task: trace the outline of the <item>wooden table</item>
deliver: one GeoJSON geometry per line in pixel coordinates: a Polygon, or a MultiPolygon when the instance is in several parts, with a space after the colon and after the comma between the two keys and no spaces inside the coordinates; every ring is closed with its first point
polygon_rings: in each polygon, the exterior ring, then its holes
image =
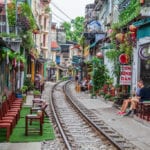
{"type": "Polygon", "coordinates": [[[27,116],[26,114],[25,123],[25,135],[27,136],[29,132],[32,133],[30,132],[34,133],[36,132],[40,133],[41,136],[43,134],[43,130],[42,117],[37,115],[38,114],[28,114],[27,116]],[[35,120],[35,121],[39,121],[39,127],[40,125],[39,129],[34,129],[31,127],[29,127],[29,122],[31,126],[33,120],[34,121],[35,120]]]}

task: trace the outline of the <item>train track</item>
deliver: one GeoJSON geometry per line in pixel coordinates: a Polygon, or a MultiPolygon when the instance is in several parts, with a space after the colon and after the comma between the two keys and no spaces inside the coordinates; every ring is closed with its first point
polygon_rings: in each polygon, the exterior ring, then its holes
{"type": "Polygon", "coordinates": [[[60,133],[63,140],[64,145],[64,149],[72,150],[85,149],[101,150],[103,149],[107,150],[108,149],[114,150],[116,149],[125,150],[137,150],[138,148],[136,147],[127,140],[116,131],[109,126],[102,120],[101,120],[92,112],[88,109],[83,106],[76,98],[75,96],[71,94],[69,86],[69,82],[64,82],[56,84],[52,90],[51,99],[51,108],[60,133]]]}

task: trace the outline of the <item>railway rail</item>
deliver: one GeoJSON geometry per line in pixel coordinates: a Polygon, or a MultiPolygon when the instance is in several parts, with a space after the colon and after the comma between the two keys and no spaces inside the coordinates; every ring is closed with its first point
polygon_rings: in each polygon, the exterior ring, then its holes
{"type": "Polygon", "coordinates": [[[85,107],[76,99],[75,95],[71,94],[69,86],[70,82],[62,82],[55,85],[52,90],[51,99],[51,107],[55,120],[60,132],[64,145],[65,149],[71,150],[86,149],[92,149],[96,150],[109,149],[113,150],[117,149],[124,150],[138,150],[138,148],[131,143],[116,131],[109,126],[102,120],[99,119],[95,114],[85,107]]]}

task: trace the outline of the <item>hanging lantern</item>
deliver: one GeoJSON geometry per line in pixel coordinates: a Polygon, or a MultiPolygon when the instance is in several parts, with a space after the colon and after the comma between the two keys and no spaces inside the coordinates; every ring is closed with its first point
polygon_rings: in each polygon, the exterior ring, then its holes
{"type": "Polygon", "coordinates": [[[24,71],[24,63],[22,62],[20,62],[20,71],[24,71]]]}
{"type": "Polygon", "coordinates": [[[12,66],[14,69],[17,65],[17,62],[15,58],[12,60],[12,66]]]}
{"type": "Polygon", "coordinates": [[[110,36],[112,34],[113,30],[111,29],[110,28],[107,32],[108,36],[110,36]]]}
{"type": "Polygon", "coordinates": [[[41,32],[37,29],[35,29],[31,32],[34,34],[39,34],[41,32]]]}
{"type": "Polygon", "coordinates": [[[103,58],[103,56],[102,52],[99,52],[96,54],[97,58],[101,58],[99,59],[103,58]]]}
{"type": "Polygon", "coordinates": [[[144,4],[144,0],[140,0],[140,4],[144,4]]]}
{"type": "Polygon", "coordinates": [[[136,32],[131,32],[131,39],[134,40],[136,39],[136,32]]]}
{"type": "Polygon", "coordinates": [[[129,29],[131,32],[136,32],[137,28],[136,26],[132,25],[131,26],[130,24],[129,29]]]}
{"type": "Polygon", "coordinates": [[[128,64],[130,60],[130,59],[129,55],[125,54],[121,54],[119,57],[119,62],[122,64],[128,64]]]}
{"type": "Polygon", "coordinates": [[[119,42],[123,42],[124,40],[124,34],[122,33],[118,33],[117,35],[116,33],[116,38],[119,42]]]}

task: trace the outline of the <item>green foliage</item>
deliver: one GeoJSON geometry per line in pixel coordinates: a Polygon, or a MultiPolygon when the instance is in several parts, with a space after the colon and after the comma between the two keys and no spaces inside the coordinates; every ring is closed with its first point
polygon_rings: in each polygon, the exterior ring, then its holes
{"type": "Polygon", "coordinates": [[[7,10],[8,12],[7,11],[8,15],[8,21],[10,26],[15,26],[16,22],[16,9],[15,11],[16,7],[15,9],[15,3],[17,2],[13,1],[12,2],[9,6],[7,10]]]}
{"type": "Polygon", "coordinates": [[[33,93],[33,95],[40,95],[42,93],[38,90],[34,90],[33,93]]]}
{"type": "Polygon", "coordinates": [[[14,33],[11,33],[7,34],[6,32],[2,32],[1,34],[0,32],[0,37],[8,37],[12,39],[15,38],[21,38],[19,36],[14,33]]]}
{"type": "Polygon", "coordinates": [[[106,99],[106,100],[111,98],[111,95],[110,94],[106,94],[105,96],[104,94],[104,99],[106,99]]]}
{"type": "Polygon", "coordinates": [[[123,10],[119,16],[120,27],[125,25],[136,17],[140,14],[140,1],[135,0],[131,0],[129,6],[124,10],[123,10]]]}
{"type": "Polygon", "coordinates": [[[51,12],[51,10],[49,6],[48,5],[45,9],[45,13],[47,13],[51,12]]]}
{"type": "Polygon", "coordinates": [[[79,42],[80,40],[80,38],[84,30],[84,18],[82,17],[76,17],[71,23],[69,22],[64,22],[62,26],[63,26],[66,33],[66,39],[70,41],[79,42]]]}
{"type": "Polygon", "coordinates": [[[102,87],[105,83],[109,77],[108,75],[108,71],[101,61],[102,61],[102,60],[95,57],[94,57],[92,61],[93,67],[92,78],[94,91],[93,91],[94,93],[100,89],[102,88],[102,87]]]}
{"type": "Polygon", "coordinates": [[[21,92],[24,93],[28,90],[28,86],[25,85],[21,88],[21,92]]]}
{"type": "MultiPolygon", "coordinates": [[[[26,3],[25,2],[21,3],[18,7],[19,13],[20,11],[20,16],[22,17],[26,17],[27,19],[28,20],[29,20],[30,29],[32,29],[36,28],[36,25],[35,20],[32,14],[32,12],[30,6],[26,3]]],[[[8,17],[9,25],[11,26],[15,26],[16,24],[16,0],[13,0],[11,4],[9,5],[8,10],[8,17]]]]}
{"type": "Polygon", "coordinates": [[[99,92],[100,97],[101,95],[104,96],[106,94],[102,91],[99,92]]]}
{"type": "Polygon", "coordinates": [[[64,81],[68,80],[68,77],[67,76],[63,76],[61,80],[64,81]]]}
{"type": "MultiPolygon", "coordinates": [[[[106,52],[106,56],[109,60],[113,62],[116,61],[116,60],[119,56],[121,54],[119,50],[113,49],[110,50],[106,52]]],[[[117,61],[118,61],[118,60],[117,59],[117,61]]]]}
{"type": "Polygon", "coordinates": [[[30,78],[25,78],[24,85],[28,87],[28,90],[33,90],[34,89],[34,85],[31,81],[30,78]]]}
{"type": "Polygon", "coordinates": [[[42,93],[38,90],[34,90],[33,93],[34,95],[38,95],[42,93]]]}
{"type": "Polygon", "coordinates": [[[28,32],[22,33],[22,35],[21,35],[23,39],[22,42],[22,46],[26,49],[30,50],[34,45],[33,36],[32,38],[32,33],[30,31],[26,31],[28,32]],[[26,37],[25,38],[22,36],[26,35],[26,37]]]}
{"type": "Polygon", "coordinates": [[[27,17],[28,21],[29,19],[30,27],[31,29],[35,29],[36,28],[36,24],[35,19],[32,13],[30,6],[26,3],[21,3],[21,15],[27,17]]]}

